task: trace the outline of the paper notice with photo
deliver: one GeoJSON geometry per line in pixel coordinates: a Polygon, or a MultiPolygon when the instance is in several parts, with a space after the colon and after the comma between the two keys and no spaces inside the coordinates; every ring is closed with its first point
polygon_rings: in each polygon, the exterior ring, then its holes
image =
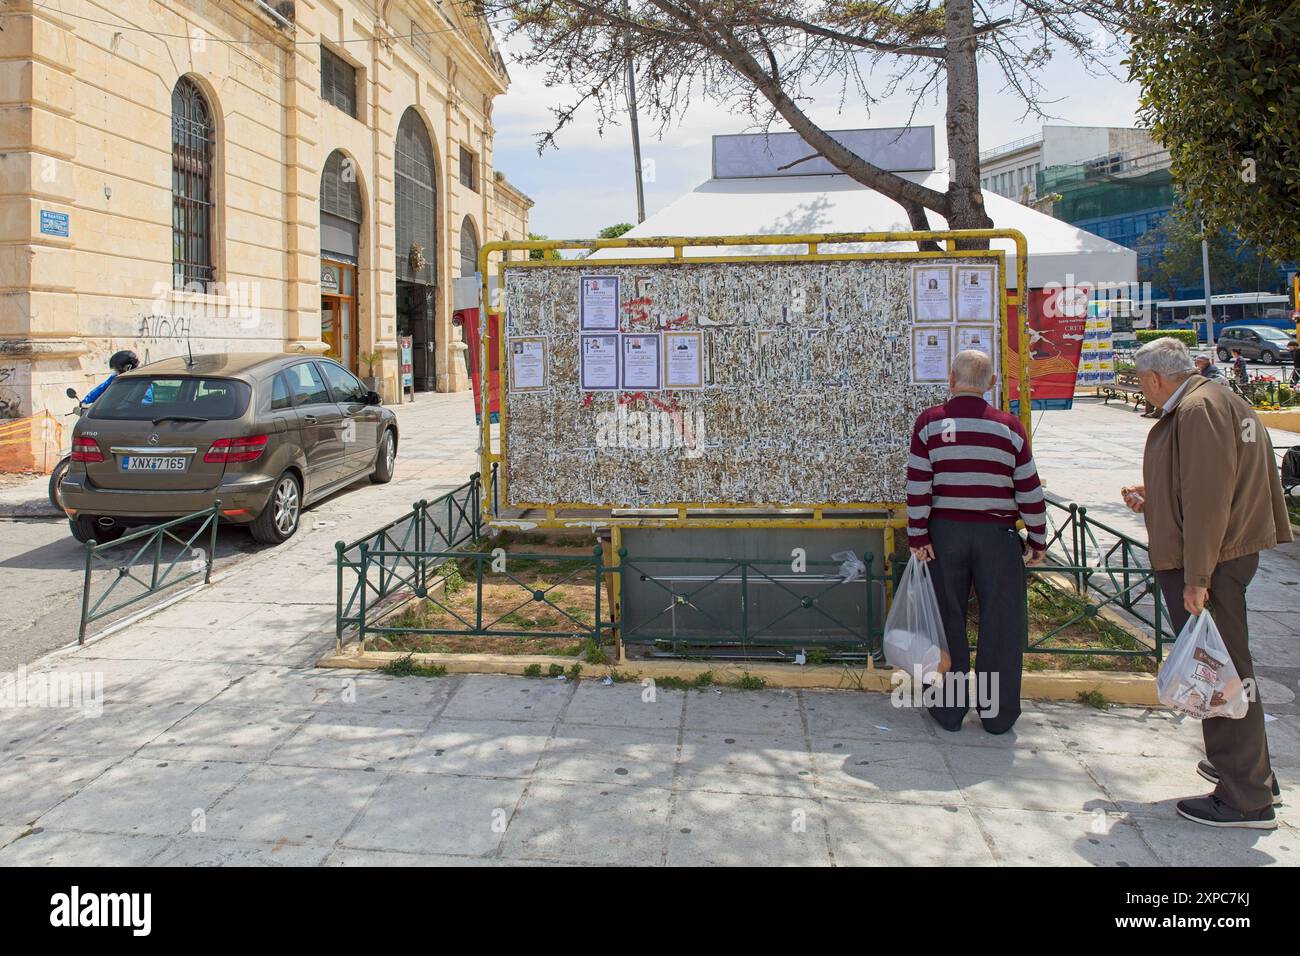
{"type": "Polygon", "coordinates": [[[915,266],[912,271],[912,300],[914,307],[914,322],[919,323],[948,323],[952,321],[953,314],[952,291],[952,268],[948,266],[937,267],[915,266]]]}
{"type": "Polygon", "coordinates": [[[956,335],[955,352],[974,349],[983,352],[991,358],[994,354],[993,330],[992,326],[964,326],[956,328],[956,335]]]}
{"type": "Polygon", "coordinates": [[[619,313],[619,279],[614,276],[585,276],[580,277],[580,329],[585,330],[614,330],[618,329],[619,313]]]}
{"type": "Polygon", "coordinates": [[[621,338],[621,386],[623,390],[640,391],[652,390],[656,391],[660,389],[660,336],[656,334],[624,334],[621,338]]]}
{"type": "Polygon", "coordinates": [[[605,335],[582,335],[580,351],[580,387],[582,391],[615,390],[619,387],[618,360],[619,335],[615,334],[605,335]]]}
{"type": "Polygon", "coordinates": [[[934,328],[914,328],[912,334],[912,381],[918,384],[941,383],[947,382],[950,368],[950,328],[936,327],[934,328]]]}
{"type": "Polygon", "coordinates": [[[673,332],[664,334],[664,388],[669,389],[686,389],[699,388],[703,385],[702,336],[700,332],[673,332]]]}
{"type": "Polygon", "coordinates": [[[515,337],[510,340],[510,385],[512,391],[524,391],[545,389],[547,385],[546,340],[542,337],[515,337]]]}
{"type": "Polygon", "coordinates": [[[993,323],[995,319],[995,304],[997,300],[996,283],[997,271],[994,266],[984,267],[960,267],[956,269],[957,281],[956,299],[957,305],[957,318],[959,322],[993,323]]]}

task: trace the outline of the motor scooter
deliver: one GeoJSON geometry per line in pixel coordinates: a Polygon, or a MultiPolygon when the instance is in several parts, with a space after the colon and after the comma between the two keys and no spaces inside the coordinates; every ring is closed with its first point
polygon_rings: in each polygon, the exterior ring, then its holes
{"type": "MultiPolygon", "coordinates": [[[[54,507],[61,512],[65,512],[60,488],[60,484],[71,463],[71,450],[60,459],[54,468],[49,479],[48,492],[49,500],[54,507]]],[[[84,414],[85,406],[80,402],[78,394],[74,388],[69,387],[66,391],[67,397],[78,401],[76,408],[65,414],[65,417],[75,415],[79,417],[84,414]]]]}

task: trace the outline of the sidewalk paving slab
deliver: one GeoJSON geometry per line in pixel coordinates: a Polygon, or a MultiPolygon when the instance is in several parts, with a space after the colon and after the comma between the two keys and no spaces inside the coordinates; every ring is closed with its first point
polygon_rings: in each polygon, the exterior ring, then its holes
{"type": "MultiPolygon", "coordinates": [[[[329,671],[310,666],[334,646],[333,539],[352,539],[470,473],[473,456],[428,455],[391,485],[373,491],[383,508],[340,497],[312,515],[330,530],[248,558],[193,597],[93,643],[51,654],[29,668],[31,674],[103,675],[103,714],[94,718],[64,707],[29,707],[4,713],[0,736],[0,865],[167,863],[173,865],[573,865],[716,863],[1013,865],[1300,864],[1300,821],[1289,797],[1274,832],[1215,831],[1176,818],[1173,800],[1210,790],[1194,771],[1203,751],[1199,724],[1153,708],[1028,701],[1013,733],[989,736],[972,713],[959,734],[942,731],[916,707],[896,707],[889,695],[853,691],[708,688],[687,690],[463,673],[441,678],[397,678],[375,671],[329,671]]],[[[1267,710],[1279,717],[1267,725],[1277,774],[1287,792],[1300,794],[1300,708],[1290,699],[1300,663],[1295,551],[1278,549],[1251,600],[1267,710]]],[[[1037,438],[1039,450],[1086,449],[1096,468],[1042,455],[1051,484],[1086,502],[1140,464],[1139,424],[1124,422],[1108,435],[1113,410],[1049,419],[1037,438]]],[[[1121,527],[1133,515],[1098,508],[1121,527]]]]}

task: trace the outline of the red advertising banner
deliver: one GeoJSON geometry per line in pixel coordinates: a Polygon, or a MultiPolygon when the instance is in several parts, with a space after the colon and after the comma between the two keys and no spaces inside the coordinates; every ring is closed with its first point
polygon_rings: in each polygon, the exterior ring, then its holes
{"type": "MultiPolygon", "coordinates": [[[[1049,287],[1041,289],[1031,289],[1029,293],[1028,329],[1030,354],[1031,409],[1070,409],[1072,402],[1084,336],[1090,292],[1084,287],[1049,287]]],[[[1007,368],[1015,369],[1020,362],[1014,306],[1008,308],[1007,318],[1009,347],[1007,357],[1007,368]]],[[[1019,413],[1019,398],[1013,391],[1010,404],[1013,413],[1019,413]]]]}
{"type": "MultiPolygon", "coordinates": [[[[456,310],[452,319],[461,323],[468,348],[467,352],[469,368],[474,392],[476,422],[481,424],[482,401],[482,378],[480,371],[481,355],[478,314],[478,308],[456,310]]],[[[498,422],[500,406],[499,338],[500,332],[500,314],[489,312],[488,317],[489,342],[488,349],[489,385],[489,413],[491,422],[498,422]]]]}

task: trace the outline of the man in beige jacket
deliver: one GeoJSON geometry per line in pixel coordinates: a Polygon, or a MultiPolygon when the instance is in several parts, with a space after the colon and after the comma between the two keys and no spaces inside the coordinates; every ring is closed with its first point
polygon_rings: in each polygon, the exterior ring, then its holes
{"type": "Polygon", "coordinates": [[[1259,552],[1293,538],[1269,435],[1251,407],[1233,392],[1198,375],[1187,348],[1174,338],[1162,338],[1144,345],[1134,358],[1139,379],[1148,400],[1163,409],[1163,417],[1150,428],[1144,454],[1143,485],[1126,488],[1121,493],[1130,509],[1143,515],[1148,533],[1151,560],[1175,631],[1208,605],[1236,669],[1250,691],[1249,711],[1243,719],[1207,718],[1202,725],[1207,757],[1196,769],[1216,786],[1212,795],[1178,802],[1181,816],[1209,826],[1271,829],[1277,826],[1273,807],[1281,797],[1270,763],[1262,709],[1248,646],[1246,590],[1259,565],[1259,552]]]}

